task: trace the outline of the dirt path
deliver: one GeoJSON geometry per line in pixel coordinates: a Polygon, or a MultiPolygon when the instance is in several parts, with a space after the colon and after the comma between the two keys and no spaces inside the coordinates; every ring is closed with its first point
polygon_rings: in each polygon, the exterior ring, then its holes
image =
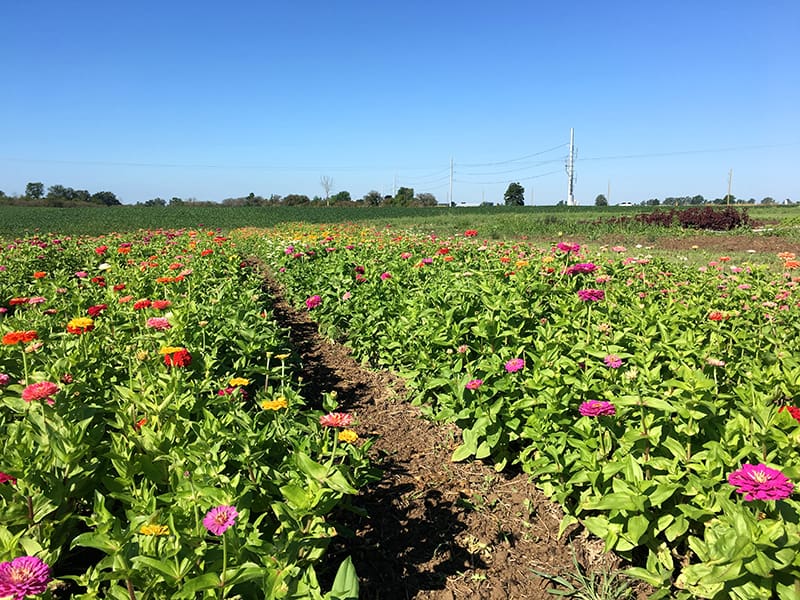
{"type": "Polygon", "coordinates": [[[550,582],[535,575],[533,569],[555,575],[575,572],[572,552],[589,572],[617,566],[615,556],[602,554],[602,543],[575,534],[556,539],[562,512],[530,484],[523,473],[497,474],[492,467],[477,463],[451,463],[450,457],[461,436],[454,427],[434,424],[421,418],[418,409],[405,402],[403,382],[392,374],[367,370],[353,360],[346,348],[323,339],[305,313],[286,305],[274,284],[268,285],[276,302],[273,308],[277,322],[289,329],[292,343],[302,358],[305,396],[312,400],[327,391],[336,390],[342,409],[357,416],[359,436],[373,438],[372,459],[383,472],[383,478],[353,500],[368,516],[362,518],[348,513],[343,524],[355,532],[354,538],[335,538],[329,552],[330,564],[335,565],[350,554],[361,582],[362,600],[421,599],[449,600],[462,599],[553,599],[546,591],[550,582]]]}

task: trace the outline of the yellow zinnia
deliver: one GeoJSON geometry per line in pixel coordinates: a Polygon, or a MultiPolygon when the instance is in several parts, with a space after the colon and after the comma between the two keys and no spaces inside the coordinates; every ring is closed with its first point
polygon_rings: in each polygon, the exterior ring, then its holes
{"type": "Polygon", "coordinates": [[[184,349],[182,347],[178,347],[166,346],[167,347],[163,347],[159,350],[159,354],[163,355],[172,354],[180,351],[184,349]]]}
{"type": "Polygon", "coordinates": [[[271,410],[276,411],[287,407],[288,404],[285,398],[282,396],[274,400],[266,400],[261,403],[262,409],[267,410],[271,410]]]}
{"type": "Polygon", "coordinates": [[[235,387],[239,386],[240,387],[249,385],[249,380],[245,378],[239,377],[234,377],[229,381],[229,385],[235,387]]]}
{"type": "Polygon", "coordinates": [[[339,440],[343,442],[352,444],[358,441],[359,438],[356,432],[352,430],[346,429],[339,432],[339,440]]]}
{"type": "Polygon", "coordinates": [[[168,526],[156,524],[147,524],[140,527],[139,533],[144,535],[155,536],[169,535],[170,531],[168,526]]]}

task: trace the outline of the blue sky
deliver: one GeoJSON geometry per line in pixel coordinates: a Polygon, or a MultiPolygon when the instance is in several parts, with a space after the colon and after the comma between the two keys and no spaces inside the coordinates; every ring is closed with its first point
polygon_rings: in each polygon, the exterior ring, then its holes
{"type": "Polygon", "coordinates": [[[786,1],[558,2],[512,1],[408,2],[120,2],[34,0],[5,3],[2,22],[3,52],[0,56],[0,191],[21,194],[30,180],[116,194],[125,203],[175,196],[217,201],[250,193],[324,195],[320,176],[333,178],[333,191],[348,190],[355,199],[374,189],[387,195],[398,185],[448,200],[450,160],[454,163],[453,201],[470,204],[500,200],[509,182],[518,181],[526,188],[526,204],[553,204],[567,198],[565,164],[571,127],[577,148],[575,196],[579,204],[593,204],[597,194],[609,192],[612,203],[697,194],[713,199],[725,195],[731,168],[734,196],[800,200],[800,2],[786,1]]]}

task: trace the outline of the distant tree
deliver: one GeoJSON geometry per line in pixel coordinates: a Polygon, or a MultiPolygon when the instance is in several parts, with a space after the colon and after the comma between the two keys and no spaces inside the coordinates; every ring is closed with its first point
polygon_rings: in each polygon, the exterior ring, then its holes
{"type": "Polygon", "coordinates": [[[25,197],[32,199],[41,199],[44,194],[44,184],[40,182],[29,182],[26,186],[25,197]]]}
{"type": "Polygon", "coordinates": [[[436,198],[433,194],[429,193],[420,193],[415,197],[415,202],[421,206],[436,206],[437,202],[436,198]]]}
{"type": "Polygon", "coordinates": [[[482,201],[480,204],[481,207],[487,207],[494,206],[494,203],[490,201],[482,201]]]}
{"type": "Polygon", "coordinates": [[[329,200],[330,192],[333,186],[333,179],[326,175],[325,176],[321,176],[320,180],[320,184],[324,191],[325,195],[325,199],[326,205],[329,205],[329,200]]]}
{"type": "Polygon", "coordinates": [[[108,206],[122,205],[113,192],[105,191],[100,191],[102,192],[97,192],[91,195],[90,200],[91,202],[101,204],[108,206]]]}
{"type": "Polygon", "coordinates": [[[762,206],[763,205],[771,205],[775,204],[775,200],[771,197],[764,197],[761,201],[762,206]]]}
{"type": "Polygon", "coordinates": [[[608,201],[605,195],[604,194],[600,194],[596,196],[595,201],[595,206],[601,207],[605,207],[608,206],[608,201]]]}
{"type": "Polygon", "coordinates": [[[505,206],[520,206],[524,205],[524,187],[517,182],[511,182],[509,185],[504,195],[505,206]]]}
{"type": "Polygon", "coordinates": [[[73,190],[73,200],[80,202],[89,202],[91,198],[91,193],[87,190],[73,190]]]}
{"type": "Polygon", "coordinates": [[[308,204],[311,201],[307,195],[289,194],[283,198],[283,203],[289,206],[304,204],[308,204]]]}
{"type": "Polygon", "coordinates": [[[690,199],[689,203],[693,205],[701,205],[705,203],[705,198],[701,195],[695,195],[690,199]]]}
{"type": "Polygon", "coordinates": [[[334,204],[339,203],[351,202],[352,200],[351,196],[349,192],[344,190],[333,195],[330,199],[334,204]]]}
{"type": "Polygon", "coordinates": [[[395,195],[393,200],[393,204],[400,206],[408,206],[413,203],[414,197],[414,188],[400,187],[397,191],[395,195]]]}
{"type": "Polygon", "coordinates": [[[150,199],[144,202],[144,206],[153,207],[163,207],[167,204],[164,199],[160,197],[155,197],[157,198],[150,199]]]}
{"type": "Polygon", "coordinates": [[[68,188],[62,185],[53,185],[48,188],[48,192],[45,198],[50,202],[60,202],[73,200],[75,192],[72,188],[68,188]]]}
{"type": "Polygon", "coordinates": [[[736,199],[735,195],[731,194],[727,194],[723,197],[722,202],[726,204],[735,203],[736,199]]]}
{"type": "Polygon", "coordinates": [[[383,199],[382,195],[378,191],[372,190],[365,195],[362,200],[366,206],[378,206],[382,203],[383,199]]]}
{"type": "Polygon", "coordinates": [[[182,198],[178,197],[172,197],[169,201],[169,206],[180,206],[185,204],[184,200],[182,198]]]}

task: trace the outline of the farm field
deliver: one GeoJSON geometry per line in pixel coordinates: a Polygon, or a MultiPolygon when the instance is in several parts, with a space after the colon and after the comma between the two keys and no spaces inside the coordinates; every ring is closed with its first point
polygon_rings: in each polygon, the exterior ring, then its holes
{"type": "MultiPolygon", "coordinates": [[[[570,543],[581,550],[572,567],[603,568],[602,550],[613,551],[655,598],[796,598],[799,566],[800,526],[793,486],[799,481],[798,436],[797,260],[792,215],[776,219],[768,235],[740,232],[702,235],[619,224],[602,227],[567,215],[500,212],[394,222],[292,223],[269,228],[204,227],[141,230],[132,219],[99,238],[60,234],[53,224],[34,225],[27,236],[8,236],[0,260],[2,425],[10,449],[3,457],[1,560],[35,557],[52,567],[57,580],[86,590],[82,597],[131,597],[131,588],[147,597],[324,597],[354,597],[360,575],[363,597],[382,597],[378,573],[365,577],[360,557],[375,556],[382,534],[398,542],[389,530],[362,532],[369,515],[346,514],[358,490],[381,497],[377,466],[392,466],[391,449],[381,445],[411,408],[442,424],[433,443],[444,471],[428,471],[421,498],[438,492],[438,513],[405,514],[421,536],[430,522],[447,529],[435,542],[449,553],[428,579],[419,572],[385,575],[394,586],[407,580],[414,598],[547,597],[545,586],[568,581],[570,543]],[[350,376],[378,398],[348,389],[347,375],[320,374],[326,342],[311,343],[315,329],[349,349],[333,361],[355,360],[400,375],[401,380],[368,370],[350,376]],[[528,513],[506,512],[508,529],[469,538],[457,525],[510,510],[509,485],[528,513]],[[330,543],[336,522],[349,523],[362,537],[330,543]],[[541,555],[512,569],[514,547],[538,547],[541,555]],[[530,524],[548,516],[557,523],[545,533],[530,524]],[[600,549],[576,538],[582,530],[601,540],[600,549]],[[545,515],[547,502],[538,493],[559,504],[564,513],[545,515]],[[543,562],[547,552],[566,558],[561,565],[543,562]]],[[[403,566],[431,565],[436,557],[414,558],[407,539],[403,566]]],[[[428,451],[409,439],[419,458],[428,451]]]]}

